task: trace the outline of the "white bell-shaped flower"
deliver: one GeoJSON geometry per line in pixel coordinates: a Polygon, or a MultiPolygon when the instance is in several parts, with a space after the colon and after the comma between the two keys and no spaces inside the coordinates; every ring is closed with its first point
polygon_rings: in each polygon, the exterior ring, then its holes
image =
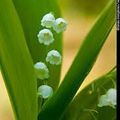
{"type": "Polygon", "coordinates": [[[102,95],[99,100],[99,101],[98,107],[108,106],[109,105],[107,96],[106,95],[102,95]]]}
{"type": "Polygon", "coordinates": [[[52,32],[48,29],[44,29],[40,31],[38,35],[38,39],[39,43],[46,45],[47,45],[51,44],[54,40],[52,32]]]}
{"type": "Polygon", "coordinates": [[[52,27],[54,22],[55,22],[55,19],[52,13],[47,13],[49,14],[44,15],[41,21],[41,25],[47,28],[51,28],[52,27]]]}
{"type": "Polygon", "coordinates": [[[47,79],[49,76],[49,71],[46,65],[42,62],[38,62],[34,65],[35,71],[35,72],[38,78],[42,80],[47,79]]]}
{"type": "Polygon", "coordinates": [[[62,18],[57,18],[59,19],[56,19],[53,25],[53,29],[58,33],[65,31],[68,23],[62,18]]]}
{"type": "Polygon", "coordinates": [[[99,104],[98,105],[99,107],[108,106],[114,107],[116,104],[116,96],[117,98],[116,94],[116,92],[117,94],[116,89],[112,88],[108,90],[106,94],[102,95],[99,100],[99,104]]]}
{"type": "Polygon", "coordinates": [[[112,88],[108,90],[107,95],[109,104],[114,105],[116,105],[117,99],[116,101],[117,95],[116,96],[117,92],[116,89],[112,88]]]}
{"type": "Polygon", "coordinates": [[[51,87],[47,85],[41,85],[38,89],[38,95],[45,99],[49,98],[53,93],[53,91],[52,87],[51,87]]]}
{"type": "Polygon", "coordinates": [[[50,64],[57,65],[61,64],[61,58],[62,58],[60,53],[56,50],[52,50],[48,52],[46,59],[46,61],[50,63],[50,64]]]}

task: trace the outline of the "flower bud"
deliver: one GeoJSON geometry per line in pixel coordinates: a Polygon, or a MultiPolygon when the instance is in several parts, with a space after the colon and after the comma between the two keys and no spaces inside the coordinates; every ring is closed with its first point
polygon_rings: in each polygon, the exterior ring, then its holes
{"type": "Polygon", "coordinates": [[[45,79],[47,79],[49,76],[49,71],[47,67],[44,63],[41,62],[37,62],[34,66],[37,77],[42,80],[45,79]]]}
{"type": "Polygon", "coordinates": [[[38,89],[38,95],[45,99],[49,98],[53,93],[53,91],[52,87],[51,87],[47,85],[41,85],[38,89]]]}
{"type": "Polygon", "coordinates": [[[47,45],[51,44],[54,40],[52,32],[48,29],[44,29],[40,31],[38,35],[38,39],[39,43],[46,45],[47,45]]]}
{"type": "Polygon", "coordinates": [[[55,19],[52,13],[49,13],[44,16],[43,17],[41,21],[41,25],[47,28],[51,28],[52,27],[54,22],[55,22],[55,19]]]}
{"type": "Polygon", "coordinates": [[[52,50],[48,52],[46,59],[46,61],[50,63],[50,64],[57,65],[61,64],[61,56],[59,52],[55,50],[52,50]]]}
{"type": "Polygon", "coordinates": [[[58,33],[65,31],[67,26],[67,22],[62,18],[57,18],[59,19],[56,19],[53,25],[53,29],[58,33]]]}

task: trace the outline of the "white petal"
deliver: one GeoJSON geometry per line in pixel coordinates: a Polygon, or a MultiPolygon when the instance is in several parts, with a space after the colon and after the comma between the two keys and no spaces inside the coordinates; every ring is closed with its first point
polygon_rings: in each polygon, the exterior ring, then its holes
{"type": "Polygon", "coordinates": [[[108,100],[112,105],[116,105],[116,103],[117,99],[116,101],[117,95],[116,96],[117,92],[116,89],[112,88],[108,90],[107,94],[108,100]]]}
{"type": "Polygon", "coordinates": [[[106,106],[110,105],[109,104],[107,100],[108,100],[106,95],[102,95],[99,100],[98,106],[101,107],[106,106]]]}
{"type": "Polygon", "coordinates": [[[116,94],[116,92],[117,94],[116,89],[112,88],[108,90],[106,94],[105,94],[100,97],[98,106],[101,107],[106,106],[110,106],[114,108],[116,104],[116,96],[117,98],[116,94]]]}
{"type": "Polygon", "coordinates": [[[47,79],[49,76],[49,71],[47,67],[44,63],[40,62],[38,62],[34,65],[35,71],[35,72],[38,78],[42,80],[45,79],[47,79]]]}
{"type": "Polygon", "coordinates": [[[68,23],[62,18],[59,18],[55,20],[53,27],[54,30],[58,33],[65,31],[68,23]]]}
{"type": "Polygon", "coordinates": [[[52,27],[54,22],[55,22],[55,18],[54,18],[53,14],[49,13],[44,16],[43,17],[41,21],[41,25],[47,28],[51,28],[52,27]]]}
{"type": "Polygon", "coordinates": [[[41,85],[38,89],[38,95],[42,96],[42,98],[46,99],[50,97],[53,93],[53,90],[50,86],[46,85],[41,85]]]}
{"type": "Polygon", "coordinates": [[[51,44],[54,40],[52,32],[48,29],[44,29],[40,31],[38,35],[38,39],[39,43],[46,45],[47,45],[51,44]]]}
{"type": "Polygon", "coordinates": [[[56,50],[52,50],[48,52],[46,59],[46,61],[50,63],[50,64],[57,65],[61,64],[61,57],[60,53],[56,50]]]}

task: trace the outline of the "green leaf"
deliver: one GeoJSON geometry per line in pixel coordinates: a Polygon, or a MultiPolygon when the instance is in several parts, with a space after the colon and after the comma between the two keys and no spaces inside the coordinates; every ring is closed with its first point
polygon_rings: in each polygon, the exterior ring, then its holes
{"type": "Polygon", "coordinates": [[[101,49],[106,40],[106,39],[110,32],[115,22],[115,0],[112,0],[97,20],[97,21],[88,34],[85,39],[74,61],[71,67],[65,77],[64,80],[58,89],[50,99],[44,104],[42,109],[39,115],[39,120],[56,120],[60,119],[60,118],[71,101],[75,95],[80,86],[85,78],[88,74],[92,68],[101,49]]]}
{"type": "Polygon", "coordinates": [[[107,106],[109,107],[103,107],[101,108],[97,106],[100,95],[106,94],[106,91],[111,88],[115,88],[114,83],[116,84],[116,69],[113,69],[108,73],[95,80],[86,87],[81,91],[78,94],[74,99],[67,109],[64,116],[62,120],[115,120],[116,116],[116,109],[112,109],[114,108],[107,106]]]}
{"type": "Polygon", "coordinates": [[[11,0],[0,0],[0,60],[1,68],[4,79],[9,95],[12,105],[13,109],[15,114],[16,120],[37,120],[37,82],[34,73],[33,65],[31,56],[30,55],[27,47],[26,42],[22,28],[16,12],[13,4],[11,0]]]}
{"type": "MultiPolygon", "coordinates": [[[[40,25],[40,23],[42,18],[46,13],[53,12],[56,18],[59,17],[60,17],[60,13],[59,8],[57,4],[56,0],[12,0],[15,6],[21,21],[25,35],[30,52],[34,62],[35,63],[39,61],[45,62],[45,59],[48,51],[49,51],[52,49],[57,49],[61,54],[62,50],[62,43],[61,38],[62,40],[62,35],[60,34],[56,34],[53,30],[54,34],[55,42],[51,45],[49,47],[45,47],[45,46],[38,43],[37,35],[40,30],[44,28],[40,25]]],[[[46,63],[48,65],[50,72],[50,77],[48,81],[48,84],[54,88],[55,89],[56,89],[59,83],[60,77],[60,72],[61,66],[55,66],[49,65],[46,63]]],[[[41,81],[38,80],[38,86],[40,85],[41,81]]]]}

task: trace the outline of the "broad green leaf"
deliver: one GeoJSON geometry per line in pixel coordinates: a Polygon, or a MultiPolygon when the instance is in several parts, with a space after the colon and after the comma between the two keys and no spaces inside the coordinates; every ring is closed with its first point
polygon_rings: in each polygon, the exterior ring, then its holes
{"type": "MultiPolygon", "coordinates": [[[[41,61],[45,62],[45,59],[48,51],[52,49],[57,49],[61,54],[62,50],[62,40],[61,42],[62,37],[61,34],[56,34],[53,30],[54,34],[55,42],[51,45],[49,47],[45,47],[45,46],[38,43],[37,35],[40,30],[44,28],[40,25],[40,23],[42,18],[46,13],[53,12],[56,18],[59,17],[60,17],[60,13],[59,8],[57,4],[56,0],[12,0],[15,6],[21,21],[25,35],[30,52],[34,62],[35,64],[37,61],[41,61]]],[[[50,70],[50,77],[47,83],[55,89],[57,88],[60,78],[60,71],[61,67],[59,64],[59,66],[48,65],[48,66],[50,70]]],[[[40,82],[38,79],[38,87],[40,83],[40,82]]]]}
{"type": "Polygon", "coordinates": [[[22,28],[15,9],[13,4],[11,0],[0,0],[0,60],[1,68],[4,79],[9,95],[13,108],[15,114],[16,120],[37,120],[37,82],[34,73],[33,65],[31,56],[30,55],[27,47],[26,42],[22,28]]]}
{"type": "Polygon", "coordinates": [[[101,49],[106,40],[106,39],[110,32],[115,22],[115,0],[111,0],[110,2],[103,12],[97,20],[95,24],[92,28],[91,30],[86,37],[75,59],[71,67],[65,77],[63,81],[58,89],[50,99],[44,104],[42,109],[39,115],[39,120],[56,120],[60,119],[60,118],[71,101],[75,95],[80,86],[85,78],[88,74],[92,68],[101,49]]]}
{"type": "Polygon", "coordinates": [[[67,109],[65,113],[64,118],[61,120],[115,120],[116,118],[116,109],[112,109],[114,108],[107,106],[109,107],[101,107],[101,108],[97,106],[98,104],[99,99],[100,95],[106,94],[106,91],[111,88],[112,88],[116,87],[113,85],[116,84],[116,69],[113,69],[113,70],[99,78],[95,80],[81,91],[79,93],[74,99],[67,109]]]}

